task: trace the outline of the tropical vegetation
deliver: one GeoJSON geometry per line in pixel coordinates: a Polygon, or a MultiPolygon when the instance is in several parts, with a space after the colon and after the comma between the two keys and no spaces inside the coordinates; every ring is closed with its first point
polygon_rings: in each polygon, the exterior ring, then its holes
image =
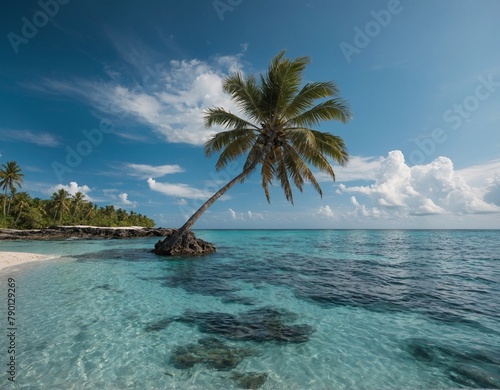
{"type": "Polygon", "coordinates": [[[36,229],[56,225],[82,225],[118,227],[135,226],[153,227],[155,224],[153,220],[141,214],[115,207],[111,205],[100,207],[88,200],[83,193],[79,192],[72,195],[64,189],[60,189],[49,199],[32,198],[27,192],[18,192],[16,187],[20,188],[24,176],[16,162],[6,162],[0,170],[0,186],[3,192],[0,196],[0,202],[3,212],[0,218],[0,228],[25,229],[36,229]]]}
{"type": "Polygon", "coordinates": [[[223,87],[240,109],[241,116],[220,107],[207,109],[204,119],[206,126],[219,126],[229,130],[216,133],[205,145],[205,152],[208,158],[216,153],[220,153],[216,166],[217,171],[223,169],[230,162],[239,158],[245,158],[242,172],[223,187],[204,203],[175,234],[165,240],[165,246],[173,247],[182,235],[187,232],[207,209],[219,198],[237,183],[241,182],[259,167],[262,185],[266,198],[270,202],[269,186],[278,181],[284,192],[285,198],[293,204],[292,185],[302,192],[305,183],[310,183],[322,197],[322,190],[310,167],[314,167],[335,180],[335,173],[330,162],[342,165],[347,164],[349,156],[342,138],[327,132],[322,132],[311,128],[323,121],[335,120],[346,123],[351,116],[347,103],[339,97],[339,90],[334,82],[310,82],[302,86],[303,73],[310,61],[308,57],[287,59],[283,50],[271,62],[267,72],[259,77],[237,73],[225,79],[223,87]]]}

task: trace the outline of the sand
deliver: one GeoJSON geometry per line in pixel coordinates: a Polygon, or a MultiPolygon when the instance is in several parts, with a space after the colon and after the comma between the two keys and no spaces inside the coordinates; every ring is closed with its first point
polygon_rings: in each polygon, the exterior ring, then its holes
{"type": "Polygon", "coordinates": [[[21,252],[0,252],[0,271],[5,268],[17,265],[35,261],[40,261],[58,258],[59,256],[55,255],[46,255],[33,253],[21,252]]]}

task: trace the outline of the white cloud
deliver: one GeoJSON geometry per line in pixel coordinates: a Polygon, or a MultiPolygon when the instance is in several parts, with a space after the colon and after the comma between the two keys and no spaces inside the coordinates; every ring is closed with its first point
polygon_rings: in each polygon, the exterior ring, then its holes
{"type": "Polygon", "coordinates": [[[328,204],[327,206],[322,206],[313,214],[316,216],[325,219],[333,219],[335,216],[333,211],[328,204]]]}
{"type": "Polygon", "coordinates": [[[176,203],[181,206],[187,205],[188,202],[183,198],[182,198],[176,203]]]}
{"type": "Polygon", "coordinates": [[[356,217],[361,216],[369,218],[384,218],[388,217],[388,213],[376,207],[368,208],[364,205],[359,204],[355,196],[351,196],[350,200],[354,207],[354,211],[350,212],[349,215],[356,217]]]}
{"type": "Polygon", "coordinates": [[[169,196],[191,199],[207,199],[214,194],[207,191],[194,188],[186,184],[178,183],[162,183],[158,182],[151,178],[148,178],[147,182],[151,190],[159,192],[169,196]]]}
{"type": "Polygon", "coordinates": [[[241,212],[237,212],[231,208],[228,209],[232,220],[245,221],[262,221],[264,220],[264,216],[260,213],[253,212],[249,210],[245,213],[241,212]]]}
{"type": "Polygon", "coordinates": [[[158,178],[170,174],[185,172],[183,171],[185,170],[178,165],[167,165],[155,166],[143,164],[139,164],[127,163],[126,166],[129,170],[127,173],[131,176],[139,177],[145,179],[151,177],[158,178]]]}
{"type": "Polygon", "coordinates": [[[53,147],[57,147],[60,143],[58,138],[52,134],[43,132],[39,133],[28,130],[14,130],[0,129],[0,136],[4,139],[9,139],[28,143],[32,143],[41,146],[53,147]]]}
{"type": "Polygon", "coordinates": [[[128,198],[128,194],[126,193],[120,193],[118,196],[121,201],[121,205],[126,206],[135,207],[137,206],[137,202],[130,201],[128,198]]]}
{"type": "Polygon", "coordinates": [[[223,79],[233,71],[242,69],[239,55],[218,57],[209,63],[195,59],[187,61],[171,61],[167,66],[158,64],[150,68],[149,81],[154,80],[154,88],[144,81],[142,85],[126,85],[113,80],[106,83],[78,80],[71,82],[45,80],[44,84],[30,87],[44,92],[70,95],[89,103],[101,111],[120,119],[134,120],[138,123],[147,125],[169,142],[187,143],[201,146],[217,129],[207,129],[203,123],[203,111],[211,107],[223,107],[234,112],[238,111],[236,106],[222,89],[223,79]]]}
{"type": "Polygon", "coordinates": [[[91,200],[91,199],[88,195],[88,193],[92,191],[91,190],[87,185],[79,186],[78,183],[74,182],[70,182],[70,184],[68,185],[59,184],[55,186],[49,188],[48,192],[51,194],[58,191],[58,190],[62,189],[66,190],[69,194],[74,195],[78,192],[80,192],[84,194],[87,200],[91,200]]]}
{"type": "Polygon", "coordinates": [[[264,220],[264,218],[262,214],[260,213],[256,213],[251,211],[247,211],[247,215],[250,220],[264,220]]]}
{"type": "Polygon", "coordinates": [[[486,202],[494,204],[498,206],[500,206],[500,174],[493,179],[491,179],[491,181],[485,192],[484,199],[486,202]]]}
{"type": "Polygon", "coordinates": [[[236,213],[233,209],[229,208],[228,211],[230,212],[231,216],[232,219],[234,220],[238,219],[238,217],[236,213]]]}
{"type": "MultiPolygon", "coordinates": [[[[484,199],[485,192],[478,188],[469,186],[463,177],[455,173],[452,161],[445,157],[439,157],[429,164],[410,167],[405,163],[404,156],[401,151],[392,151],[381,162],[380,168],[376,174],[375,183],[369,186],[358,186],[348,187],[343,184],[339,186],[339,193],[357,193],[365,195],[374,203],[374,207],[367,207],[361,204],[355,197],[351,197],[351,202],[355,208],[355,212],[359,215],[384,218],[390,216],[403,218],[412,215],[450,214],[455,215],[489,213],[500,212],[500,208],[484,199]]],[[[497,188],[493,186],[493,191],[497,188]]]]}
{"type": "Polygon", "coordinates": [[[500,175],[500,160],[493,160],[485,163],[472,166],[467,168],[461,169],[456,171],[457,174],[461,176],[466,180],[468,184],[480,187],[489,185],[490,181],[496,176],[500,175]]]}

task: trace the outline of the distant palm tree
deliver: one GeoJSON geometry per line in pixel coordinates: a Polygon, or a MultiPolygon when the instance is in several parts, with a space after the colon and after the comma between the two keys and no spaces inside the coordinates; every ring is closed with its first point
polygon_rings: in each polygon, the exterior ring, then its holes
{"type": "Polygon", "coordinates": [[[13,211],[17,213],[17,217],[15,223],[16,223],[16,225],[20,218],[23,211],[23,210],[27,210],[30,206],[31,200],[31,198],[29,194],[25,192],[21,192],[16,195],[15,200],[13,207],[13,211]]]}
{"type": "Polygon", "coordinates": [[[216,200],[237,183],[241,182],[260,165],[262,184],[266,197],[270,203],[270,194],[268,188],[275,179],[279,181],[287,200],[293,204],[293,198],[291,182],[302,192],[305,182],[310,182],[322,197],[322,191],[319,184],[308,165],[312,165],[335,180],[335,174],[328,157],[343,167],[348,161],[348,155],[343,139],[330,133],[310,129],[322,121],[335,120],[345,122],[350,119],[350,111],[345,101],[338,97],[339,91],[334,82],[315,82],[307,83],[301,88],[304,70],[309,63],[309,58],[301,57],[291,60],[285,57],[283,51],[272,60],[267,72],[258,80],[253,76],[247,76],[237,73],[227,78],[222,86],[240,108],[244,118],[219,107],[209,109],[204,116],[205,124],[209,127],[217,125],[230,130],[215,134],[205,145],[205,154],[210,156],[217,152],[222,152],[216,164],[217,171],[223,168],[231,161],[246,155],[242,172],[218,191],[199,208],[176,233],[165,239],[160,248],[160,252],[168,253],[168,248],[172,248],[179,239],[216,200]],[[317,104],[317,99],[329,99],[317,104]]]}
{"type": "Polygon", "coordinates": [[[64,213],[69,211],[70,195],[65,189],[60,189],[52,195],[53,206],[52,210],[54,211],[54,216],[53,220],[56,221],[57,214],[59,217],[59,223],[61,223],[64,213]]]}
{"type": "Polygon", "coordinates": [[[13,192],[15,192],[15,186],[21,187],[20,183],[24,181],[23,180],[24,174],[21,173],[21,169],[14,160],[2,165],[2,169],[0,169],[0,186],[4,190],[3,209],[3,214],[6,215],[7,190],[10,190],[12,196],[13,192]]]}
{"type": "Polygon", "coordinates": [[[84,218],[88,221],[92,220],[97,214],[97,205],[95,205],[91,203],[86,203],[84,207],[84,211],[83,212],[84,218]]]}
{"type": "Polygon", "coordinates": [[[81,192],[77,192],[72,197],[71,204],[72,208],[73,216],[77,216],[83,206],[88,202],[85,198],[85,194],[81,192]]]}

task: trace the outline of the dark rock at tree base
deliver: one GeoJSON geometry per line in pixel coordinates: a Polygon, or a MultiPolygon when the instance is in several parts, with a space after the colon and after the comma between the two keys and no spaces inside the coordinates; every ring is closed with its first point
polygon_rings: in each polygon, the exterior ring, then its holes
{"type": "Polygon", "coordinates": [[[251,372],[245,373],[234,372],[231,377],[236,383],[240,387],[244,389],[258,389],[263,386],[266,380],[267,380],[268,374],[266,373],[251,372]]]}
{"type": "Polygon", "coordinates": [[[168,240],[172,234],[175,234],[176,230],[172,229],[165,239],[158,241],[155,245],[154,253],[159,255],[170,256],[193,255],[198,255],[214,253],[216,249],[214,245],[196,237],[192,231],[186,232],[177,242],[173,247],[168,245],[168,240]]]}

